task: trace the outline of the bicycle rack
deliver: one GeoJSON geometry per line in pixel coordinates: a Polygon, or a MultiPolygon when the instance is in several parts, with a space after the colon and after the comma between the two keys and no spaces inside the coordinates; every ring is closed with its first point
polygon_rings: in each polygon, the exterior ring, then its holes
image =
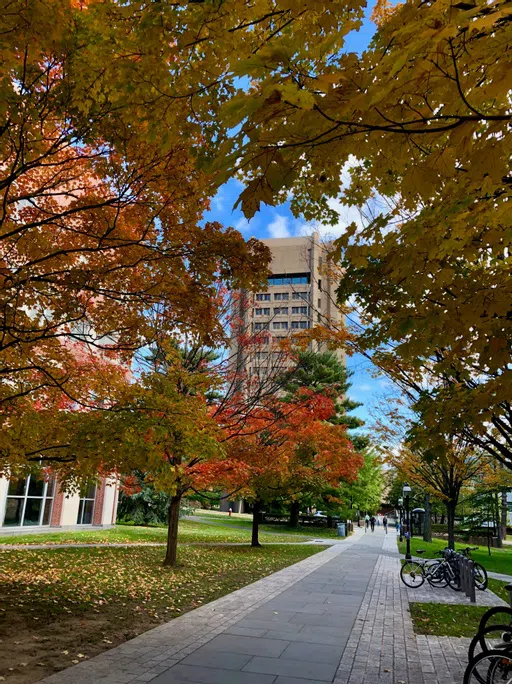
{"type": "Polygon", "coordinates": [[[473,562],[461,554],[456,554],[461,584],[461,589],[470,600],[471,603],[476,603],[476,591],[473,570],[473,562]]]}

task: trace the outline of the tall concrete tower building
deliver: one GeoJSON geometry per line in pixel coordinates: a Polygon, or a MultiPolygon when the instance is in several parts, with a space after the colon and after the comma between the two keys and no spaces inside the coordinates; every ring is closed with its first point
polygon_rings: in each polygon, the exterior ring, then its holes
{"type": "Polygon", "coordinates": [[[268,339],[268,345],[262,344],[258,350],[239,360],[239,364],[244,366],[249,375],[263,377],[267,375],[275,355],[268,346],[275,348],[279,341],[301,330],[312,328],[317,324],[331,322],[335,325],[342,325],[342,315],[336,305],[336,292],[339,282],[338,270],[329,263],[328,252],[330,245],[321,243],[317,232],[310,236],[269,239],[261,241],[271,249],[272,257],[267,290],[248,294],[246,308],[244,314],[244,326],[249,334],[262,333],[262,339],[268,339]]]}

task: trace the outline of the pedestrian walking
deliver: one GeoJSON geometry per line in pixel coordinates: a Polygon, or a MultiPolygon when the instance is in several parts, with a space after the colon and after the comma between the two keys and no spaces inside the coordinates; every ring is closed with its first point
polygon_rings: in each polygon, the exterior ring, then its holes
{"type": "Polygon", "coordinates": [[[375,522],[376,520],[374,516],[372,515],[370,519],[370,521],[371,531],[374,532],[375,526],[375,522]]]}
{"type": "Polygon", "coordinates": [[[383,519],[383,525],[386,535],[388,532],[388,521],[386,516],[384,516],[383,519]]]}
{"type": "Polygon", "coordinates": [[[370,516],[367,514],[366,513],[365,520],[365,532],[368,528],[370,523],[370,516]]]}
{"type": "Polygon", "coordinates": [[[380,515],[377,515],[377,526],[380,527],[380,515]]]}

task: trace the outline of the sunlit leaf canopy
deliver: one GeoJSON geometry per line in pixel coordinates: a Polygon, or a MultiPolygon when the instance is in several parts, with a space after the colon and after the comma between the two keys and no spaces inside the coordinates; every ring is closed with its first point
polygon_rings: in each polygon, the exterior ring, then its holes
{"type": "Polygon", "coordinates": [[[363,208],[367,219],[349,226],[337,243],[336,256],[348,271],[339,293],[341,302],[352,296],[367,329],[359,341],[365,349],[391,344],[389,365],[397,359],[416,368],[418,381],[426,371],[436,377],[437,390],[422,402],[422,412],[430,427],[436,426],[440,435],[467,429],[468,424],[483,446],[489,445],[510,464],[511,447],[512,335],[511,220],[511,70],[512,8],[503,1],[421,2],[416,0],[391,8],[384,3],[378,5],[379,30],[362,56],[338,51],[321,70],[310,73],[290,70],[286,87],[269,71],[247,92],[239,92],[238,131],[234,138],[232,155],[223,162],[244,172],[247,185],[240,198],[245,214],[251,217],[263,203],[277,203],[290,196],[292,211],[313,220],[334,221],[331,199],[363,208]],[[343,187],[342,178],[349,167],[351,180],[343,187]]]}

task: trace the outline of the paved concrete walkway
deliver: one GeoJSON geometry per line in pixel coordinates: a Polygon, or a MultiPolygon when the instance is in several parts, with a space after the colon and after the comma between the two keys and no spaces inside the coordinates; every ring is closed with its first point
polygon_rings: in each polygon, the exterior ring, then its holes
{"type": "Polygon", "coordinates": [[[434,637],[416,637],[413,633],[407,588],[399,581],[400,558],[397,552],[396,532],[376,528],[374,533],[358,530],[350,539],[332,545],[326,550],[139,636],[90,660],[43,680],[47,684],[122,684],[151,681],[156,684],[451,684],[462,682],[467,646],[465,640],[452,640],[434,637]]]}

